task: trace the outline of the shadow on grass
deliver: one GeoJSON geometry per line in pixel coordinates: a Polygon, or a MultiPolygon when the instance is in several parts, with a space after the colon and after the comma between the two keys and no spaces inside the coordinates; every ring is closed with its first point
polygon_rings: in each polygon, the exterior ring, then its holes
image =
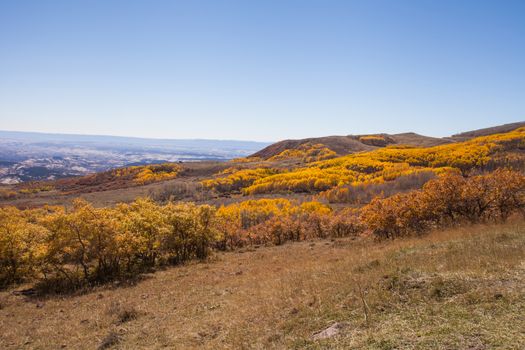
{"type": "Polygon", "coordinates": [[[36,282],[31,288],[16,290],[12,292],[13,295],[24,296],[30,301],[46,299],[57,297],[72,297],[91,293],[103,290],[110,290],[119,288],[129,288],[135,286],[143,281],[151,279],[153,276],[149,273],[143,273],[134,276],[103,282],[94,282],[90,283],[84,282],[70,283],[72,282],[61,279],[49,279],[36,282]]]}

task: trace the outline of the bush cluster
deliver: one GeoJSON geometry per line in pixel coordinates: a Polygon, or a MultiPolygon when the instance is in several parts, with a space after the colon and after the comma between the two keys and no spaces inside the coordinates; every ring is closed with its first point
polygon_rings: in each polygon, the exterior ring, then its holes
{"type": "Polygon", "coordinates": [[[499,169],[491,173],[467,177],[452,173],[447,173],[427,182],[422,189],[396,194],[387,198],[377,197],[362,209],[344,208],[337,211],[327,205],[316,201],[299,203],[285,199],[268,199],[250,200],[219,207],[186,203],[169,203],[160,205],[148,199],[139,199],[129,204],[122,204],[109,208],[96,208],[84,201],[76,200],[72,208],[55,207],[21,210],[11,207],[0,208],[0,287],[32,278],[71,288],[128,278],[161,265],[178,264],[194,259],[205,259],[213,249],[228,250],[249,245],[274,244],[318,238],[355,236],[367,230],[379,238],[390,238],[423,233],[430,229],[463,222],[503,221],[516,212],[525,213],[525,176],[518,171],[499,169]]]}
{"type": "Polygon", "coordinates": [[[505,221],[512,213],[525,211],[525,177],[520,172],[503,169],[499,169],[489,174],[466,177],[456,174],[448,174],[427,182],[422,189],[398,194],[385,198],[375,198],[361,210],[361,219],[364,225],[375,235],[380,238],[393,238],[406,235],[423,233],[432,228],[447,226],[467,221],[471,223],[494,221],[505,221]]]}
{"type": "Polygon", "coordinates": [[[207,188],[212,189],[220,193],[236,192],[245,187],[249,186],[259,179],[277,174],[279,171],[278,169],[268,168],[240,169],[233,167],[234,168],[229,168],[218,174],[220,177],[215,178],[202,181],[202,184],[207,188]]]}
{"type": "Polygon", "coordinates": [[[361,183],[355,183],[339,186],[321,193],[319,197],[327,200],[331,203],[367,204],[376,197],[381,196],[387,197],[401,192],[405,192],[421,188],[427,182],[437,176],[436,171],[417,171],[406,175],[402,175],[391,181],[385,181],[361,183]]]}
{"type": "Polygon", "coordinates": [[[322,144],[315,144],[308,142],[301,145],[294,149],[287,149],[283,151],[278,154],[273,156],[268,159],[270,161],[276,161],[292,159],[296,159],[306,163],[324,160],[333,158],[337,157],[337,153],[322,144]]]}
{"type": "Polygon", "coordinates": [[[215,208],[205,205],[199,206],[192,204],[170,204],[160,206],[151,201],[141,199],[129,204],[122,204],[114,208],[95,208],[85,201],[77,200],[72,209],[54,208],[21,211],[12,207],[2,208],[0,212],[0,285],[5,285],[31,277],[36,277],[45,281],[63,281],[69,288],[89,284],[94,284],[120,278],[128,277],[158,265],[183,262],[194,258],[201,259],[206,258],[217,235],[214,222],[215,216],[215,208]]]}
{"type": "Polygon", "coordinates": [[[205,259],[212,249],[232,249],[250,244],[281,244],[289,240],[301,240],[314,237],[345,236],[357,232],[357,215],[334,215],[328,206],[315,202],[299,204],[283,199],[262,199],[224,206],[218,209],[208,205],[197,205],[189,203],[160,205],[148,199],[139,199],[130,204],[121,204],[112,208],[96,208],[82,200],[76,200],[73,207],[67,210],[62,207],[48,207],[40,209],[20,210],[13,207],[0,208],[0,287],[34,277],[42,281],[72,288],[131,277],[160,265],[179,264],[194,259],[205,259]]]}
{"type": "MultiPolygon", "coordinates": [[[[524,158],[522,152],[525,148],[525,128],[521,128],[511,132],[480,137],[467,141],[425,148],[403,147],[398,146],[381,148],[373,151],[351,154],[341,157],[311,163],[303,167],[273,174],[265,173],[244,182],[238,182],[238,189],[242,189],[243,193],[247,195],[275,193],[298,192],[316,193],[354,183],[359,184],[388,182],[400,177],[424,171],[439,174],[448,171],[457,171],[464,175],[468,175],[473,170],[492,170],[500,165],[509,165],[513,164],[523,167],[524,158]]],[[[238,175],[233,173],[228,178],[234,178],[238,175]]]]}
{"type": "Polygon", "coordinates": [[[221,225],[220,230],[223,234],[219,246],[224,249],[232,249],[237,247],[255,244],[282,244],[287,241],[300,241],[314,238],[341,237],[356,235],[363,230],[358,219],[358,211],[349,208],[339,212],[334,212],[329,206],[316,202],[307,202],[297,205],[286,199],[262,199],[246,201],[219,208],[217,214],[221,225]]]}

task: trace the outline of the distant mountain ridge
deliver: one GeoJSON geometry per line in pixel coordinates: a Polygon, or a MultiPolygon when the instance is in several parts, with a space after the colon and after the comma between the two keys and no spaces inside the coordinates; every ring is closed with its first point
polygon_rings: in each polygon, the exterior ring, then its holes
{"type": "Polygon", "coordinates": [[[99,144],[112,145],[117,144],[129,146],[132,145],[154,147],[178,147],[197,148],[201,149],[207,147],[226,149],[256,150],[271,143],[269,142],[248,141],[238,140],[193,139],[157,139],[136,137],[99,135],[69,134],[13,131],[8,131],[0,130],[0,139],[8,139],[29,142],[73,142],[76,144],[82,144],[86,143],[91,144],[99,144]]]}
{"type": "Polygon", "coordinates": [[[395,134],[388,134],[384,133],[376,134],[352,135],[340,136],[331,136],[280,141],[270,145],[255,153],[250,156],[264,159],[268,159],[285,151],[297,149],[302,145],[309,144],[322,144],[340,156],[358,152],[369,151],[382,147],[393,145],[405,145],[419,147],[429,147],[456,142],[463,141],[480,136],[487,136],[493,134],[508,132],[525,126],[525,122],[516,122],[482,129],[459,133],[449,137],[439,138],[426,136],[411,132],[395,134]]]}

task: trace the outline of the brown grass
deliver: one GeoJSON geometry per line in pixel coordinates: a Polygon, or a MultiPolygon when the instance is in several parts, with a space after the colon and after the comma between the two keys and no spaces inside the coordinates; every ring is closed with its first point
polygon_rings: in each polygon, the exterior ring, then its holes
{"type": "Polygon", "coordinates": [[[0,292],[0,349],[36,348],[43,349],[147,348],[260,349],[319,349],[324,348],[383,349],[520,349],[525,344],[525,223],[517,222],[501,226],[482,226],[433,233],[424,237],[378,243],[365,239],[306,242],[216,255],[210,262],[192,264],[155,273],[135,285],[104,287],[78,296],[38,298],[16,295],[9,291],[0,292]],[[340,333],[328,339],[314,340],[312,335],[336,323],[340,333]]]}

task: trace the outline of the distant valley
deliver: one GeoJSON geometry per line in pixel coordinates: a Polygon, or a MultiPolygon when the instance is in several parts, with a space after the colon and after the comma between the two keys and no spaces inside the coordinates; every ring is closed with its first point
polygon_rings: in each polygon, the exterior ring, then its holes
{"type": "Polygon", "coordinates": [[[169,162],[210,160],[219,161],[224,161],[239,157],[243,157],[258,151],[269,144],[262,142],[197,139],[193,140],[171,139],[153,139],[107,136],[75,135],[4,131],[0,131],[0,184],[14,184],[28,181],[51,180],[66,177],[84,175],[119,167],[169,162]]]}

